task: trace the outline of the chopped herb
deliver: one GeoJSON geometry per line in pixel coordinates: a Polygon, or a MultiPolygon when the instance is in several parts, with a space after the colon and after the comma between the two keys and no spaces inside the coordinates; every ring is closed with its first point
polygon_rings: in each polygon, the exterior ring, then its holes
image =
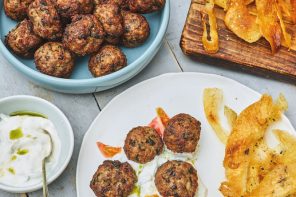
{"type": "Polygon", "coordinates": [[[11,130],[10,133],[10,138],[11,140],[15,140],[23,137],[23,133],[21,128],[16,128],[18,129],[11,130]]]}
{"type": "Polygon", "coordinates": [[[134,186],[134,187],[131,194],[135,194],[139,197],[141,193],[140,188],[139,186],[134,186]]]}
{"type": "Polygon", "coordinates": [[[15,156],[14,154],[11,158],[11,161],[15,161],[17,158],[16,154],[15,156]]]}
{"type": "Polygon", "coordinates": [[[12,174],[15,174],[15,172],[14,168],[10,167],[9,169],[8,167],[8,171],[12,174]]]}

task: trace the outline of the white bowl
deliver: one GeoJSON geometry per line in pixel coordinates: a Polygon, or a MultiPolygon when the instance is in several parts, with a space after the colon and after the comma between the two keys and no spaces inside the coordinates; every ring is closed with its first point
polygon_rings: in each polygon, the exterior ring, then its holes
{"type": "MultiPolygon", "coordinates": [[[[61,110],[56,107],[56,106],[45,100],[40,98],[31,96],[20,95],[18,96],[13,96],[0,99],[0,113],[6,114],[8,115],[13,112],[18,111],[30,111],[40,113],[46,115],[48,119],[52,121],[56,128],[59,137],[61,142],[61,148],[59,157],[56,165],[52,169],[47,172],[47,180],[48,184],[54,181],[64,170],[68,164],[71,158],[73,152],[74,144],[74,138],[73,131],[68,119],[61,110]]],[[[38,190],[42,188],[42,180],[38,184],[26,187],[14,187],[0,184],[0,189],[10,192],[17,193],[21,193],[30,192],[38,190]]]]}

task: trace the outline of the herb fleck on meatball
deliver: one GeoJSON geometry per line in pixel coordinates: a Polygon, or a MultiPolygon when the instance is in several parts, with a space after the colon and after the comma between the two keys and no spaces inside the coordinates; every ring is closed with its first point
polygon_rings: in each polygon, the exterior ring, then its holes
{"type": "Polygon", "coordinates": [[[75,53],[80,56],[82,56],[90,54],[95,52],[99,50],[104,40],[105,34],[105,33],[102,26],[95,16],[91,15],[77,15],[72,18],[72,23],[68,24],[65,30],[63,38],[63,43],[67,48],[75,53]]]}
{"type": "Polygon", "coordinates": [[[163,143],[161,138],[155,129],[145,126],[146,127],[138,126],[140,127],[133,128],[128,134],[125,140],[124,150],[126,155],[127,155],[127,158],[133,161],[143,164],[153,160],[155,156],[161,154],[161,153],[163,149],[163,143]]]}
{"type": "Polygon", "coordinates": [[[89,61],[89,69],[92,74],[94,77],[98,77],[112,73],[121,69],[127,65],[127,62],[126,57],[119,47],[118,49],[118,47],[111,45],[105,45],[96,53],[92,55],[89,61]]]}
{"type": "Polygon", "coordinates": [[[200,122],[193,117],[187,114],[182,114],[182,113],[175,116],[169,120],[166,127],[164,131],[164,135],[163,139],[168,149],[174,152],[180,153],[187,152],[194,152],[196,149],[200,136],[200,122]]]}
{"type": "Polygon", "coordinates": [[[162,196],[168,196],[189,197],[194,197],[197,191],[198,185],[198,179],[197,172],[193,166],[187,162],[179,161],[173,160],[175,161],[168,161],[160,166],[157,170],[155,177],[155,184],[157,188],[157,189],[162,196]]]}
{"type": "Polygon", "coordinates": [[[56,42],[48,42],[42,46],[36,51],[34,56],[36,67],[39,71],[47,75],[64,78],[68,78],[71,74],[74,67],[74,58],[71,52],[63,47],[62,43],[56,42]]]}
{"type": "Polygon", "coordinates": [[[37,35],[33,32],[33,26],[32,22],[26,19],[25,19],[17,25],[14,29],[9,32],[5,39],[5,42],[8,47],[9,48],[16,54],[22,57],[28,58],[33,57],[35,50],[41,45],[42,41],[42,39],[37,35]]]}
{"type": "Polygon", "coordinates": [[[63,29],[62,28],[62,24],[60,18],[52,0],[34,0],[30,5],[28,9],[28,16],[31,21],[32,21],[33,25],[33,30],[36,34],[45,39],[54,40],[61,38],[63,29]]]}
{"type": "Polygon", "coordinates": [[[129,163],[125,162],[124,164],[119,161],[115,161],[107,160],[102,163],[104,164],[99,166],[90,183],[90,187],[94,192],[97,197],[126,197],[130,195],[137,181],[137,177],[135,172],[129,163]]]}

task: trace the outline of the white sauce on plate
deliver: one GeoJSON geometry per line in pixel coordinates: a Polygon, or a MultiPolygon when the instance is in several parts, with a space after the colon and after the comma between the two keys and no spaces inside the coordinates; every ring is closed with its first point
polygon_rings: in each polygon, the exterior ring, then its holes
{"type": "Polygon", "coordinates": [[[60,153],[60,141],[53,123],[49,120],[41,117],[27,116],[14,116],[12,117],[1,114],[0,115],[0,183],[10,186],[19,187],[24,187],[36,184],[42,182],[42,160],[50,153],[50,137],[43,131],[46,130],[51,135],[53,147],[51,155],[46,164],[47,172],[54,168],[57,163],[57,159],[60,153]]]}
{"type": "MultiPolygon", "coordinates": [[[[174,153],[165,147],[163,153],[157,156],[151,161],[145,164],[139,164],[135,162],[128,160],[125,154],[123,153],[117,155],[111,159],[118,160],[124,162],[128,161],[136,172],[138,177],[138,181],[136,185],[138,192],[133,193],[128,197],[144,197],[148,196],[155,195],[161,196],[157,190],[154,180],[155,178],[155,174],[157,170],[161,165],[167,161],[172,160],[179,160],[184,161],[190,163],[195,167],[195,162],[197,158],[199,150],[197,146],[195,153],[174,153]]],[[[207,197],[207,190],[206,186],[202,182],[200,177],[198,177],[198,187],[196,192],[195,197],[207,197]]]]}

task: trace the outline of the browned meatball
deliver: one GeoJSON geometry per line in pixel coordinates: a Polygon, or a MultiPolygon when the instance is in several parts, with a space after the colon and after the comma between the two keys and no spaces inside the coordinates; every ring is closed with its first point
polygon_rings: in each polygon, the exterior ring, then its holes
{"type": "Polygon", "coordinates": [[[28,57],[33,57],[33,55],[36,49],[41,45],[42,41],[42,39],[33,32],[33,26],[30,20],[25,19],[16,26],[13,30],[9,32],[5,39],[5,42],[8,47],[16,54],[23,57],[30,58],[28,57]]]}
{"type": "Polygon", "coordinates": [[[146,127],[138,126],[140,127],[133,128],[128,134],[125,140],[124,149],[127,158],[133,161],[143,164],[153,160],[155,156],[160,154],[162,152],[163,148],[163,143],[161,138],[158,134],[156,130],[150,127],[146,127]]]}
{"type": "Polygon", "coordinates": [[[124,28],[124,33],[122,37],[122,44],[126,47],[136,47],[144,43],[148,38],[150,34],[150,29],[149,24],[144,16],[140,15],[141,14],[132,13],[128,11],[122,11],[123,20],[124,28]]]}
{"type": "Polygon", "coordinates": [[[103,4],[97,5],[94,12],[94,15],[98,18],[102,25],[106,34],[105,38],[108,43],[113,44],[115,45],[119,43],[120,39],[120,37],[123,33],[123,19],[120,12],[120,7],[116,4],[106,3],[108,4],[103,4]]]}
{"type": "Polygon", "coordinates": [[[114,4],[114,3],[120,6],[120,7],[124,7],[128,5],[126,5],[128,0],[94,0],[96,6],[97,5],[104,3],[114,4]]]}
{"type": "Polygon", "coordinates": [[[173,160],[175,161],[168,161],[160,166],[157,171],[155,177],[155,184],[160,194],[165,197],[173,196],[184,197],[194,197],[197,191],[198,185],[198,179],[197,172],[194,167],[190,164],[186,162],[181,161],[177,161],[173,160]]]}
{"type": "Polygon", "coordinates": [[[72,18],[72,23],[66,26],[63,38],[63,44],[69,49],[75,53],[80,56],[82,56],[93,53],[99,50],[104,40],[105,34],[102,26],[95,16],[91,15],[77,15],[72,18]]]}
{"type": "Polygon", "coordinates": [[[33,24],[33,29],[35,33],[41,37],[46,39],[55,40],[61,38],[62,34],[62,24],[60,18],[52,0],[34,0],[30,5],[28,9],[28,16],[32,22],[33,24]]]}
{"type": "Polygon", "coordinates": [[[90,183],[90,187],[94,192],[97,197],[127,197],[132,191],[137,181],[137,177],[135,172],[128,162],[123,163],[119,161],[115,161],[105,160],[103,164],[99,166],[90,183]]]}
{"type": "Polygon", "coordinates": [[[193,117],[187,114],[182,114],[182,113],[177,115],[170,119],[164,131],[164,135],[163,139],[168,149],[174,152],[180,153],[187,152],[194,152],[196,149],[200,136],[200,122],[193,117]]]}
{"type": "Polygon", "coordinates": [[[128,0],[127,2],[128,6],[127,6],[130,11],[136,13],[140,13],[142,14],[149,13],[161,10],[164,6],[166,2],[166,0],[128,0]]]}
{"type": "Polygon", "coordinates": [[[3,5],[4,6],[4,10],[7,16],[14,20],[20,21],[26,18],[27,14],[27,10],[30,4],[33,0],[4,0],[3,5]]]}
{"type": "Polygon", "coordinates": [[[71,74],[74,67],[74,57],[71,52],[63,47],[62,43],[56,42],[48,42],[42,46],[35,52],[34,56],[36,67],[39,71],[47,75],[63,78],[68,78],[71,74]]]}
{"type": "Polygon", "coordinates": [[[122,51],[118,47],[110,45],[105,45],[107,46],[102,47],[97,53],[92,55],[89,61],[89,69],[93,76],[97,77],[109,74],[113,72],[117,71],[126,66],[127,62],[126,57],[122,51]]]}
{"type": "Polygon", "coordinates": [[[58,12],[63,19],[67,19],[70,20],[71,18],[72,17],[77,14],[89,14],[93,11],[94,5],[94,1],[92,0],[54,0],[58,12]]]}

